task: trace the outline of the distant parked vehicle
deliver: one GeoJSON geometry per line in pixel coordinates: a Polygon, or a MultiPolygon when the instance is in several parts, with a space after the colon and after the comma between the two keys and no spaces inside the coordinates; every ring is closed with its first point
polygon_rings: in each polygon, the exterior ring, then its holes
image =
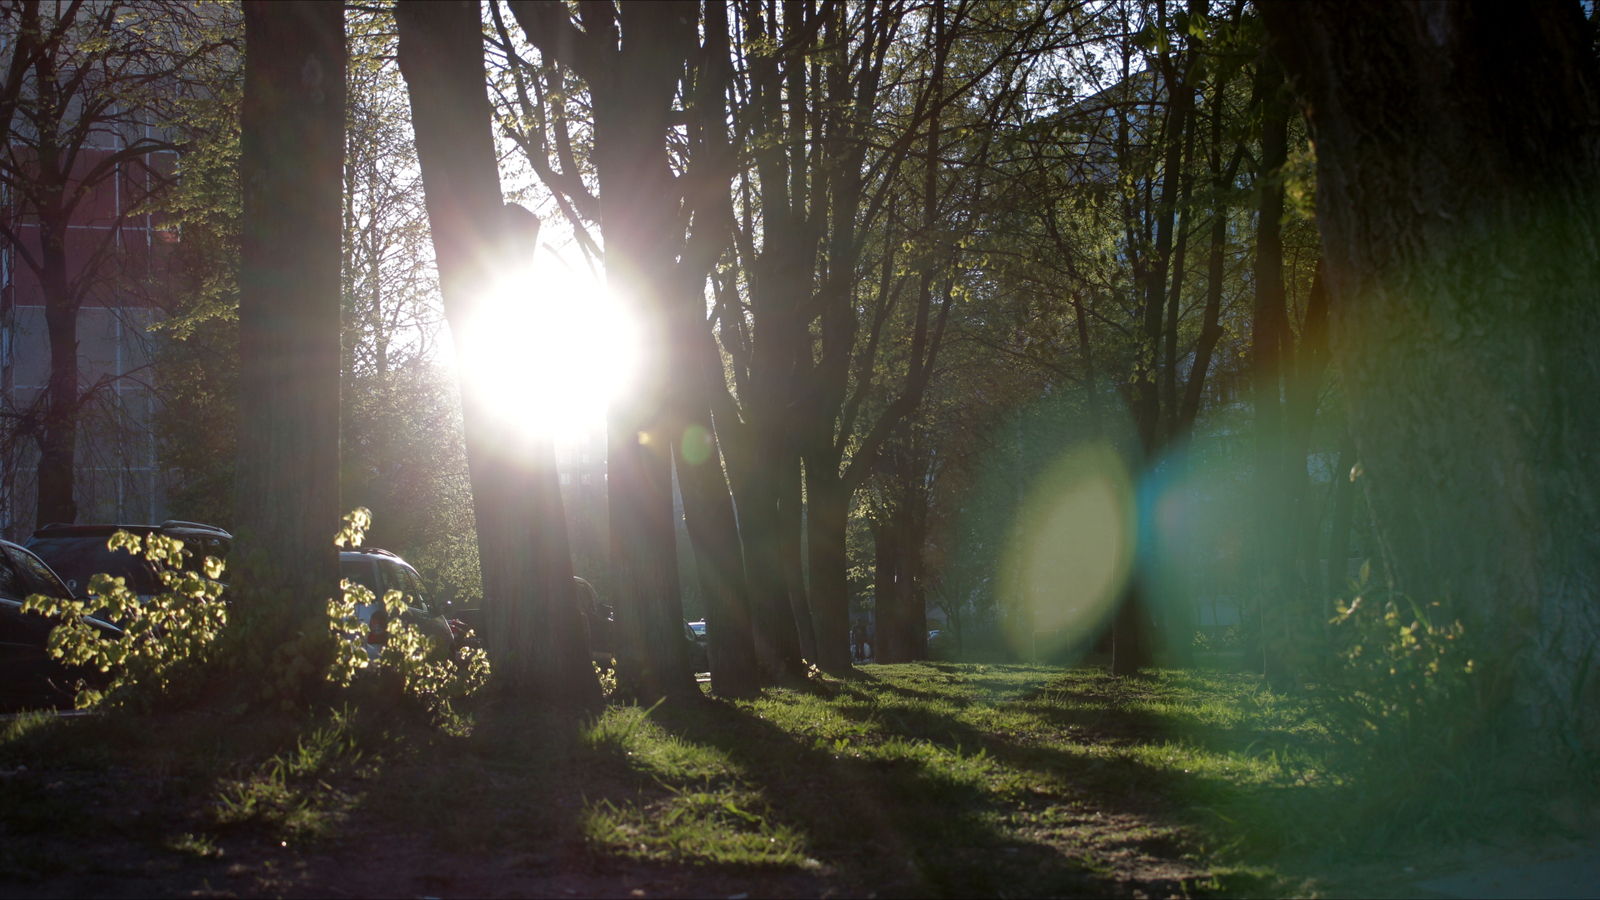
{"type": "MultiPolygon", "coordinates": [[[[597,591],[587,580],[575,576],[575,599],[584,621],[589,640],[591,655],[596,663],[603,666],[613,665],[616,648],[615,631],[615,614],[612,606],[601,603],[597,591]]],[[[709,671],[708,653],[704,630],[706,624],[702,621],[684,622],[683,626],[688,655],[692,670],[697,673],[709,671]]]]}
{"type": "Polygon", "coordinates": [[[124,578],[127,586],[137,594],[146,599],[161,592],[161,585],[156,566],[142,557],[120,550],[110,550],[107,545],[111,536],[121,529],[144,538],[156,533],[182,540],[188,555],[181,565],[197,567],[207,556],[226,557],[232,547],[233,536],[220,528],[186,521],[169,520],[158,525],[117,524],[48,525],[35,531],[25,546],[50,566],[75,596],[84,597],[93,574],[104,574],[124,578]]]}
{"type": "Polygon", "coordinates": [[[421,578],[413,567],[395,553],[376,548],[362,548],[340,552],[341,577],[371,590],[375,602],[357,605],[356,613],[368,630],[364,639],[369,656],[377,656],[387,639],[388,614],[381,601],[387,590],[397,590],[402,594],[407,608],[400,620],[413,625],[433,644],[433,654],[442,658],[467,641],[467,627],[461,623],[453,624],[440,605],[430,600],[421,578]]]}
{"type": "Polygon", "coordinates": [[[686,637],[689,642],[689,653],[692,670],[697,673],[709,672],[709,660],[707,640],[705,634],[705,622],[701,620],[694,622],[685,622],[685,629],[686,637]]]}
{"type": "MultiPolygon", "coordinates": [[[[73,599],[73,594],[56,574],[37,557],[15,544],[0,540],[0,708],[9,710],[71,706],[80,680],[94,687],[104,686],[107,676],[94,670],[66,666],[49,655],[47,645],[49,632],[59,623],[59,619],[21,610],[22,602],[31,594],[44,594],[60,599],[73,599]]],[[[122,633],[114,624],[92,617],[83,620],[105,639],[118,639],[122,633]]]]}

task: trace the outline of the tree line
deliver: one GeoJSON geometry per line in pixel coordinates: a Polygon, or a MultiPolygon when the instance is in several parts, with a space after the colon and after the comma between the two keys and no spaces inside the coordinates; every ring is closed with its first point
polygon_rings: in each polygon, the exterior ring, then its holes
{"type": "MultiPolygon", "coordinates": [[[[1206,521],[1162,545],[1173,566],[1139,566],[1110,624],[1114,668],[1120,675],[1191,652],[1194,622],[1183,601],[1206,589],[1240,599],[1264,673],[1290,679],[1318,649],[1355,543],[1393,591],[1448,602],[1477,629],[1523,636],[1500,651],[1533,716],[1551,722],[1586,689],[1592,545],[1583,336],[1592,141],[1593,29],[1574,4],[1497,15],[1465,5],[1372,7],[1231,2],[979,3],[960,0],[745,0],[633,4],[399,1],[332,13],[297,4],[244,4],[243,86],[220,65],[184,119],[163,112],[183,161],[172,189],[196,224],[178,256],[189,285],[170,356],[167,449],[210,487],[194,492],[283,558],[327,559],[343,458],[345,491],[404,455],[429,473],[413,489],[452,510],[450,533],[415,536],[457,567],[475,551],[497,679],[542,698],[586,703],[597,694],[569,591],[573,556],[549,441],[508,441],[469,383],[461,385],[458,433],[446,388],[425,367],[392,364],[400,320],[439,340],[438,309],[458,341],[498,269],[538,246],[540,217],[507,200],[506,172],[537,179],[529,201],[598,263],[637,317],[643,346],[638,387],[608,412],[609,582],[618,613],[620,679],[640,697],[694,690],[681,637],[683,579],[698,582],[708,623],[713,691],[735,697],[803,676],[807,663],[848,670],[852,603],[870,594],[881,662],[922,658],[931,599],[959,629],[1018,614],[994,579],[1005,527],[1039,462],[1085,440],[1113,445],[1141,484],[1211,478],[1195,508],[1206,521]],[[237,438],[196,424],[226,405],[200,394],[237,376],[237,438]],[[237,163],[215,135],[233,96],[241,112],[237,163]],[[693,572],[678,571],[673,484],[693,548],[693,572]],[[1469,169],[1527,208],[1473,198],[1469,169]],[[1540,53],[1562,60],[1545,73],[1492,66],[1540,53]],[[314,199],[251,184],[306,183],[321,172],[314,199]],[[317,91],[324,121],[289,127],[308,112],[304,90],[317,91]],[[229,492],[217,470],[230,439],[238,448],[229,492]],[[1359,50],[1332,40],[1344,28],[1371,37],[1359,50]],[[340,448],[340,371],[347,388],[340,448]],[[303,336],[285,350],[265,336],[303,336]]],[[[60,420],[85,394],[77,385],[39,407],[40,520],[62,517],[60,420]]],[[[327,567],[305,566],[290,594],[316,597],[327,567]]],[[[13,65],[13,104],[43,103],[13,65]]]]}

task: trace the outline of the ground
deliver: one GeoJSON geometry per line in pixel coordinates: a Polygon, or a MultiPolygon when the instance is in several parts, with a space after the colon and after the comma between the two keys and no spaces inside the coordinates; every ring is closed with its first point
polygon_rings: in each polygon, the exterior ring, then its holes
{"type": "Polygon", "coordinates": [[[1446,880],[1496,852],[1501,864],[1531,864],[1581,840],[1594,823],[1591,808],[1576,800],[1515,823],[1546,822],[1511,845],[1504,826],[1459,823],[1460,797],[1440,797],[1436,810],[1398,809],[1334,766],[1338,744],[1316,713],[1315,697],[1271,695],[1251,675],[1165,670],[1137,680],[1111,679],[1101,667],[929,664],[865,667],[851,680],[824,678],[747,703],[687,698],[647,707],[615,704],[597,717],[489,705],[447,714],[369,704],[274,720],[202,714],[13,719],[0,739],[0,896],[1009,896],[1416,895],[1457,893],[1446,880]]]}

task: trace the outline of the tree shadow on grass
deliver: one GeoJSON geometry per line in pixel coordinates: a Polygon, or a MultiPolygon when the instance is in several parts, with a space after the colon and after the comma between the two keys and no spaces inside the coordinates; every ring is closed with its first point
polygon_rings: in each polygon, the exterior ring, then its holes
{"type": "MultiPolygon", "coordinates": [[[[1236,843],[1273,852],[1306,847],[1319,831],[1305,826],[1321,820],[1340,799],[1338,791],[1327,786],[1290,783],[1241,784],[1217,772],[1185,769],[1185,754],[1221,754],[1256,748],[1265,755],[1295,741],[1269,728],[1199,728],[1191,715],[1118,707],[1099,684],[1086,694],[1087,709],[1062,704],[1064,691],[1055,685],[1035,692],[1032,700],[999,702],[1009,713],[1002,728],[984,728],[962,719],[966,709],[930,704],[919,698],[948,698],[916,689],[882,690],[877,704],[840,704],[833,713],[860,723],[874,725],[905,740],[928,743],[957,754],[985,753],[1003,767],[1032,776],[1036,786],[1009,799],[1012,807],[1033,815],[1053,806],[1081,806],[1112,821],[1149,823],[1153,830],[1140,837],[1133,828],[1124,844],[1158,856],[1182,853],[1167,835],[1180,831],[1210,848],[1236,843]]],[[[1235,870],[1226,891],[1281,891],[1284,885],[1272,877],[1253,888],[1239,881],[1248,874],[1235,870]]]]}
{"type": "Polygon", "coordinates": [[[732,705],[713,702],[664,704],[651,713],[652,721],[680,739],[706,744],[722,752],[761,788],[775,815],[806,835],[809,850],[885,895],[993,896],[1002,893],[1102,895],[1117,892],[1078,864],[1043,846],[1031,846],[998,827],[1004,804],[973,774],[941,768],[907,741],[904,752],[865,757],[847,747],[818,741],[809,745],[775,724],[732,705]]]}

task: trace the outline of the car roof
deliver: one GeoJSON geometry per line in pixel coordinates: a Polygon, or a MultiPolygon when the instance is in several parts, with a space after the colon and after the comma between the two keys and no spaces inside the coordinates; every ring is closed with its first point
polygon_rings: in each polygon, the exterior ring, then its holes
{"type": "Polygon", "coordinates": [[[142,524],[50,524],[37,529],[32,536],[36,538],[77,537],[92,537],[109,536],[119,530],[125,530],[131,533],[145,535],[157,532],[179,535],[231,540],[233,535],[218,527],[197,523],[178,520],[168,520],[158,525],[142,524]]]}
{"type": "Polygon", "coordinates": [[[393,552],[377,548],[364,548],[346,549],[340,551],[340,561],[344,562],[367,558],[378,559],[383,559],[410,567],[409,563],[393,552]]]}

